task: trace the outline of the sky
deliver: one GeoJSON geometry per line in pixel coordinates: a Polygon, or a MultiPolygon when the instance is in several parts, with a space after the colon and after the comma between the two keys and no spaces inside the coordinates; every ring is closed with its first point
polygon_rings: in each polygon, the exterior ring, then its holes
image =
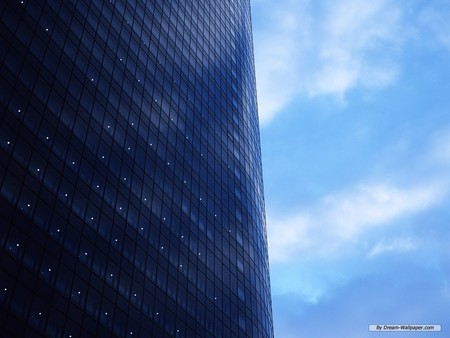
{"type": "Polygon", "coordinates": [[[279,338],[450,337],[450,19],[450,1],[388,0],[251,0],[262,149],[275,337],[279,338]],[[368,332],[371,324],[426,324],[441,325],[441,332],[418,333],[368,332]]]}

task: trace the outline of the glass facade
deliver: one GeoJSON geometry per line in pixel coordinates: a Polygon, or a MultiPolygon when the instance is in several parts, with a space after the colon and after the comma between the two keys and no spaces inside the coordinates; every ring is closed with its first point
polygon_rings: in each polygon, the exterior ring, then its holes
{"type": "Polygon", "coordinates": [[[0,51],[0,223],[0,329],[4,336],[89,337],[97,336],[180,337],[272,337],[273,333],[261,163],[249,0],[208,1],[200,0],[159,1],[125,0],[90,1],[86,0],[52,1],[11,0],[0,2],[0,51]]]}

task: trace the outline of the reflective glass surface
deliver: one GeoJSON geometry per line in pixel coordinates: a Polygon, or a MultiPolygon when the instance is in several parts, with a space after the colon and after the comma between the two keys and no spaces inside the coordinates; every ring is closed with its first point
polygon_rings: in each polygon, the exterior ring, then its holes
{"type": "Polygon", "coordinates": [[[103,336],[178,337],[272,337],[273,333],[261,163],[249,0],[207,1],[139,1],[128,0],[86,1],[14,1],[1,2],[0,49],[0,223],[0,326],[5,336],[82,337],[103,336]]]}

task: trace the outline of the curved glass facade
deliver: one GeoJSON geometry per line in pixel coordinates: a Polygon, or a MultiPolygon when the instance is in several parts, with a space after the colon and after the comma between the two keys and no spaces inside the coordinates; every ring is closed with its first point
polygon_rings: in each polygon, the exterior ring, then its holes
{"type": "Polygon", "coordinates": [[[5,336],[86,337],[90,336],[191,337],[273,337],[262,176],[249,0],[207,1],[124,1],[3,1],[0,7],[0,87],[1,116],[0,121],[0,250],[0,325],[5,336]]]}

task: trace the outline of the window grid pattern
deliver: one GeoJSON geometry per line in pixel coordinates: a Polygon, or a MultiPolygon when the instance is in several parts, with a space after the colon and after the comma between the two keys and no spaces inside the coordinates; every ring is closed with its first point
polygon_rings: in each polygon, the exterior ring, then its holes
{"type": "Polygon", "coordinates": [[[4,314],[1,325],[11,334],[26,335],[39,333],[48,337],[105,335],[132,336],[160,336],[269,337],[273,335],[261,167],[249,1],[225,1],[214,4],[204,1],[159,2],[155,1],[82,1],[37,3],[23,0],[1,5],[1,51],[1,103],[3,113],[0,120],[1,188],[1,274],[0,305],[4,314]]]}

